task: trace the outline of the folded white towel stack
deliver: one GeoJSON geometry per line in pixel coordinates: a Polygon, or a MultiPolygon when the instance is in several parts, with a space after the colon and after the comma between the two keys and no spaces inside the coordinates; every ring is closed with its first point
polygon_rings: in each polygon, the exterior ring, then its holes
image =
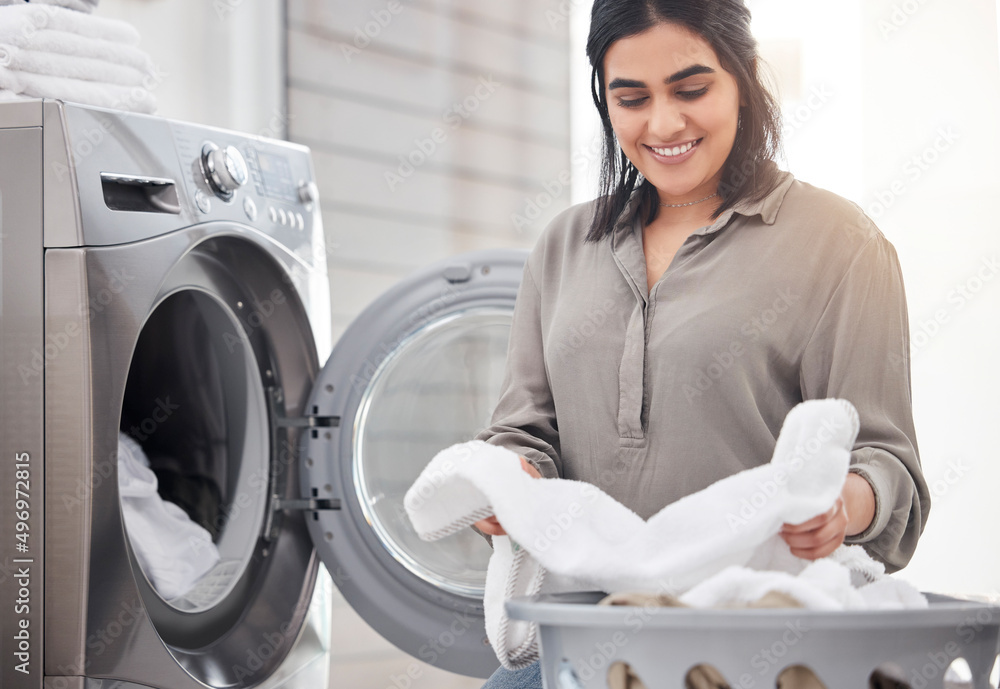
{"type": "Polygon", "coordinates": [[[121,21],[96,17],[88,13],[97,3],[83,0],[51,0],[47,3],[11,3],[0,0],[0,101],[24,98],[53,98],[103,107],[149,113],[156,112],[156,100],[152,92],[162,79],[148,55],[137,47],[140,34],[130,25],[121,21]]]}
{"type": "Polygon", "coordinates": [[[668,506],[646,521],[592,485],[570,480],[534,480],[523,471],[516,453],[477,441],[456,445],[436,455],[407,494],[404,505],[417,532],[425,541],[439,539],[494,513],[510,536],[494,538],[494,552],[488,568],[484,603],[488,636],[503,666],[514,669],[538,659],[534,625],[507,619],[502,603],[511,597],[575,589],[669,593],[692,605],[705,607],[754,600],[770,590],[785,591],[813,609],[847,609],[927,605],[919,593],[901,581],[877,578],[884,572],[859,546],[815,564],[794,557],[778,534],[784,523],[801,523],[829,510],[841,493],[859,426],[855,408],[844,400],[810,400],[795,407],[785,419],[771,463],[733,475],[668,506]],[[877,595],[866,595],[852,584],[852,569],[863,573],[863,582],[878,581],[877,595]]]}
{"type": "MultiPolygon", "coordinates": [[[[91,13],[97,6],[100,0],[31,0],[29,1],[37,5],[47,5],[58,6],[82,12],[91,13]]],[[[7,5],[20,5],[27,4],[29,0],[0,0],[0,6],[7,5]]]]}

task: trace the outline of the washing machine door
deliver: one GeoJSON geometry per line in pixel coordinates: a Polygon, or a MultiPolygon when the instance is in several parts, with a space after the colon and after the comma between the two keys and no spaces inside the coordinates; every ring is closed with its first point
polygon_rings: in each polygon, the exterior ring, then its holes
{"type": "Polygon", "coordinates": [[[470,529],[433,544],[419,540],[403,509],[403,496],[433,456],[448,445],[469,440],[488,424],[502,384],[514,301],[527,254],[523,251],[499,250],[467,255],[438,264],[397,285],[367,308],[342,336],[317,381],[309,405],[311,427],[302,440],[302,490],[314,510],[307,520],[316,548],[347,601],[375,630],[401,649],[426,662],[459,674],[488,677],[499,664],[485,636],[482,600],[490,545],[470,529]]]}

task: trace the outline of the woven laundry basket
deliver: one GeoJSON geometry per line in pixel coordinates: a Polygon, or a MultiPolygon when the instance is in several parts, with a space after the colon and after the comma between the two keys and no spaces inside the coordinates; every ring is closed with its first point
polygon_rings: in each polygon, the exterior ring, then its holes
{"type": "Polygon", "coordinates": [[[710,664],[724,675],[733,689],[774,689],[778,675],[787,667],[801,664],[811,669],[828,689],[867,689],[869,677],[876,668],[890,664],[905,675],[912,689],[943,689],[945,671],[956,658],[965,658],[972,671],[974,689],[986,689],[997,654],[1000,631],[1000,606],[928,594],[929,610],[823,612],[799,609],[709,610],[699,609],[596,606],[604,594],[595,592],[541,595],[506,602],[510,618],[538,622],[542,673],[545,689],[606,689],[608,668],[617,661],[626,662],[649,689],[682,689],[687,672],[695,665],[710,664]]]}

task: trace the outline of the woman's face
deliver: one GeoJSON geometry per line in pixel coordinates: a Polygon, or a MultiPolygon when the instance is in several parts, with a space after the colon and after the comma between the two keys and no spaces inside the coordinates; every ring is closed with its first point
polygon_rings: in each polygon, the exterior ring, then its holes
{"type": "Polygon", "coordinates": [[[619,40],[608,49],[604,61],[606,95],[612,127],[625,154],[646,179],[656,187],[663,203],[687,203],[716,192],[722,169],[734,143],[739,113],[740,97],[736,79],[723,69],[711,45],[699,35],[678,24],[661,23],[641,33],[619,40]]]}

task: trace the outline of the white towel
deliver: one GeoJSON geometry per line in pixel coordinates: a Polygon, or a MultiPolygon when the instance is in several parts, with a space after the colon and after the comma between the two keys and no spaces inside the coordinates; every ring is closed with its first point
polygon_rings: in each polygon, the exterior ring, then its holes
{"type": "Polygon", "coordinates": [[[118,481],[123,518],[134,553],[146,576],[163,599],[170,600],[184,595],[219,562],[220,555],[208,531],[192,521],[180,507],[161,498],[157,491],[157,480],[140,445],[133,438],[119,433],[118,462],[118,481]]]}
{"type": "Polygon", "coordinates": [[[137,69],[131,66],[100,59],[34,50],[27,50],[11,45],[0,45],[0,70],[8,70],[14,73],[27,73],[74,79],[123,86],[141,86],[144,80],[152,71],[152,65],[147,69],[137,69]]]}
{"type": "Polygon", "coordinates": [[[16,100],[30,98],[49,98],[120,110],[151,114],[156,113],[157,103],[155,96],[148,90],[140,86],[127,87],[111,84],[11,71],[0,67],[0,93],[6,92],[6,100],[16,100]]]}
{"type": "Polygon", "coordinates": [[[71,33],[86,37],[130,45],[137,45],[140,39],[139,33],[133,26],[123,21],[105,18],[57,6],[34,3],[19,3],[12,5],[0,6],[0,43],[11,42],[13,36],[28,37],[43,30],[51,30],[71,33]]]}
{"type": "Polygon", "coordinates": [[[731,476],[668,506],[646,521],[593,486],[572,480],[534,480],[522,470],[516,453],[480,442],[459,444],[436,455],[407,494],[404,505],[419,536],[431,541],[459,530],[490,514],[495,514],[510,536],[494,538],[494,553],[488,569],[485,600],[487,633],[502,664],[512,670],[538,659],[534,625],[507,619],[502,602],[512,596],[575,589],[681,594],[690,593],[693,604],[710,605],[753,594],[770,577],[772,589],[784,590],[819,609],[861,608],[866,602],[851,585],[849,569],[833,559],[816,566],[793,556],[778,534],[784,523],[801,523],[829,510],[842,490],[858,428],[857,411],[845,400],[812,400],[796,406],[785,419],[771,463],[731,476]]]}
{"type": "Polygon", "coordinates": [[[807,565],[797,574],[780,571],[761,571],[743,567],[730,567],[708,578],[679,597],[682,602],[693,607],[732,607],[745,606],[760,599],[766,594],[773,591],[787,594],[807,608],[817,610],[861,609],[867,607],[860,593],[851,585],[851,574],[848,569],[829,559],[822,559],[807,565]]]}
{"type": "MultiPolygon", "coordinates": [[[[95,9],[100,0],[30,0],[35,5],[51,5],[63,7],[80,12],[90,13],[95,9]]],[[[26,4],[29,0],[0,0],[0,6],[9,5],[21,5],[26,4]]]]}
{"type": "Polygon", "coordinates": [[[67,31],[45,29],[28,33],[10,31],[8,27],[0,25],[0,47],[9,47],[29,51],[93,59],[133,68],[147,73],[152,70],[150,56],[144,51],[130,43],[90,37],[67,31]]]}
{"type": "Polygon", "coordinates": [[[104,19],[60,6],[21,3],[13,5],[0,6],[0,100],[14,100],[21,98],[52,98],[109,108],[148,113],[156,112],[156,100],[151,91],[161,79],[148,55],[136,47],[139,40],[138,32],[130,25],[122,21],[104,19]]]}

